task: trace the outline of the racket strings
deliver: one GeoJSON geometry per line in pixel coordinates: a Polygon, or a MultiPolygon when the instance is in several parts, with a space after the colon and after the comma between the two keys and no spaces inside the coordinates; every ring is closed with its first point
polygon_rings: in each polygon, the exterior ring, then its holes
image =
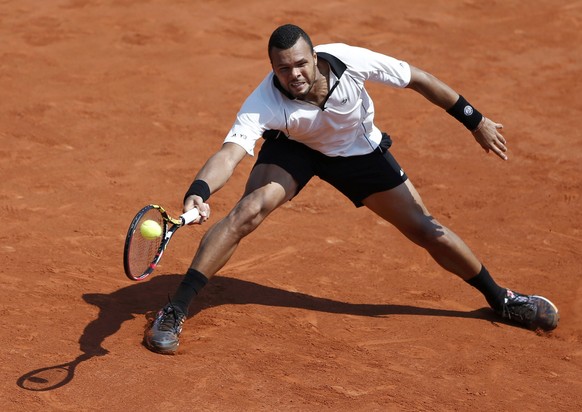
{"type": "Polygon", "coordinates": [[[129,246],[129,251],[128,262],[131,273],[139,276],[149,268],[157,253],[163,239],[163,235],[159,237],[151,238],[147,238],[142,235],[140,231],[140,228],[144,221],[150,220],[154,221],[164,228],[165,223],[160,213],[157,210],[153,209],[146,212],[138,221],[129,246]]]}

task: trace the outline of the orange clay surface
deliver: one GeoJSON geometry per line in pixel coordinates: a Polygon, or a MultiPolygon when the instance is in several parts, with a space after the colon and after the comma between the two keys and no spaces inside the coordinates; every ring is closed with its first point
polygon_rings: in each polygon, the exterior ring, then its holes
{"type": "MultiPolygon", "coordinates": [[[[582,409],[582,182],[582,81],[582,1],[388,1],[356,0],[275,2],[271,1],[127,0],[1,0],[0,5],[0,397],[1,411],[135,411],[139,410],[270,411],[573,411],[582,409]],[[366,209],[359,209],[317,178],[293,201],[283,206],[242,243],[232,259],[194,301],[177,356],[154,355],[141,344],[146,319],[166,303],[187,268],[207,225],[184,228],[176,234],[157,272],[144,282],[131,282],[123,274],[122,249],[130,219],[145,204],[158,203],[178,215],[183,194],[205,159],[219,148],[242,102],[270,69],[266,53],[267,38],[277,25],[290,22],[301,25],[316,43],[344,42],[369,48],[403,59],[443,79],[492,119],[505,125],[509,162],[482,151],[462,125],[412,91],[370,85],[377,109],[377,125],[394,137],[393,152],[421,194],[431,213],[465,240],[503,286],[546,296],[560,306],[561,324],[553,333],[540,334],[498,321],[480,294],[436,265],[428,255],[366,209]]],[[[240,197],[254,159],[245,159],[226,186],[211,198],[212,223],[223,217],[240,197]]]]}

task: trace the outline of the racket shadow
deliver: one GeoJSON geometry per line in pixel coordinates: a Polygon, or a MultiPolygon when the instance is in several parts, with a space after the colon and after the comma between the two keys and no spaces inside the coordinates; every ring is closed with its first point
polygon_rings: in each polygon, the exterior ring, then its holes
{"type": "MultiPolygon", "coordinates": [[[[83,294],[86,303],[99,307],[98,317],[86,326],[79,340],[81,354],[73,361],[54,366],[39,368],[22,375],[17,381],[17,385],[24,389],[34,391],[47,391],[57,389],[71,382],[78,365],[94,357],[104,356],[109,352],[103,346],[103,342],[118,331],[124,322],[144,315],[150,320],[158,309],[168,301],[168,295],[172,293],[182,279],[182,275],[172,274],[154,276],[147,280],[133,283],[110,294],[83,294]]],[[[226,304],[253,304],[269,306],[294,308],[331,313],[376,317],[395,315],[405,315],[473,318],[500,322],[490,309],[484,308],[472,311],[462,311],[427,308],[406,305],[351,303],[285,290],[248,281],[224,276],[215,276],[195,301],[190,309],[190,317],[206,309],[226,304]]]]}
{"type": "Polygon", "coordinates": [[[22,388],[31,391],[47,391],[56,389],[65,385],[72,381],[74,377],[76,368],[80,363],[93,357],[95,355],[86,354],[82,354],[72,361],[65,363],[33,370],[21,376],[17,381],[17,385],[22,388]]]}
{"type": "Polygon", "coordinates": [[[148,313],[162,302],[168,299],[168,292],[174,289],[181,279],[182,275],[170,275],[168,276],[156,276],[147,281],[133,282],[128,286],[109,294],[84,294],[83,298],[87,303],[99,307],[99,313],[97,318],[86,325],[79,340],[80,349],[82,353],[73,360],[62,364],[40,368],[30,371],[19,377],[16,383],[20,388],[31,391],[49,391],[57,389],[71,382],[74,378],[76,369],[81,363],[98,356],[105,356],[109,351],[102,346],[105,339],[115,334],[121,327],[124,322],[148,313]]]}

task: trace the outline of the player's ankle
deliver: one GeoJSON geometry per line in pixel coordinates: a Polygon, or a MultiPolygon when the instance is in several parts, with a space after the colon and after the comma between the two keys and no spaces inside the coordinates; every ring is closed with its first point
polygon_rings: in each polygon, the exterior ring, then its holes
{"type": "Polygon", "coordinates": [[[207,283],[208,279],[204,274],[194,269],[189,269],[177,289],[175,294],[171,299],[172,304],[180,309],[184,313],[187,315],[190,304],[194,298],[207,283]]]}
{"type": "Polygon", "coordinates": [[[498,311],[503,307],[504,300],[506,289],[501,287],[495,282],[486,268],[483,266],[477,275],[470,279],[466,280],[467,283],[474,287],[482,293],[486,300],[493,310],[498,311]]]}

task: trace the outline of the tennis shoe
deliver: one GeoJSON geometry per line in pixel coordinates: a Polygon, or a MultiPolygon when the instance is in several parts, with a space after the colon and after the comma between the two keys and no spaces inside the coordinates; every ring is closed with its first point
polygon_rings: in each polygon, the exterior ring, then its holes
{"type": "Polygon", "coordinates": [[[545,297],[534,295],[524,295],[507,289],[502,309],[499,313],[503,318],[510,320],[523,325],[529,329],[534,330],[540,329],[546,331],[554,330],[557,326],[559,321],[559,315],[557,307],[545,297]]]}
{"type": "Polygon", "coordinates": [[[186,319],[186,315],[178,308],[170,302],[166,305],[158,312],[154,321],[146,330],[144,336],[144,344],[152,351],[163,354],[175,354],[179,345],[179,336],[182,330],[182,326],[186,319]]]}

